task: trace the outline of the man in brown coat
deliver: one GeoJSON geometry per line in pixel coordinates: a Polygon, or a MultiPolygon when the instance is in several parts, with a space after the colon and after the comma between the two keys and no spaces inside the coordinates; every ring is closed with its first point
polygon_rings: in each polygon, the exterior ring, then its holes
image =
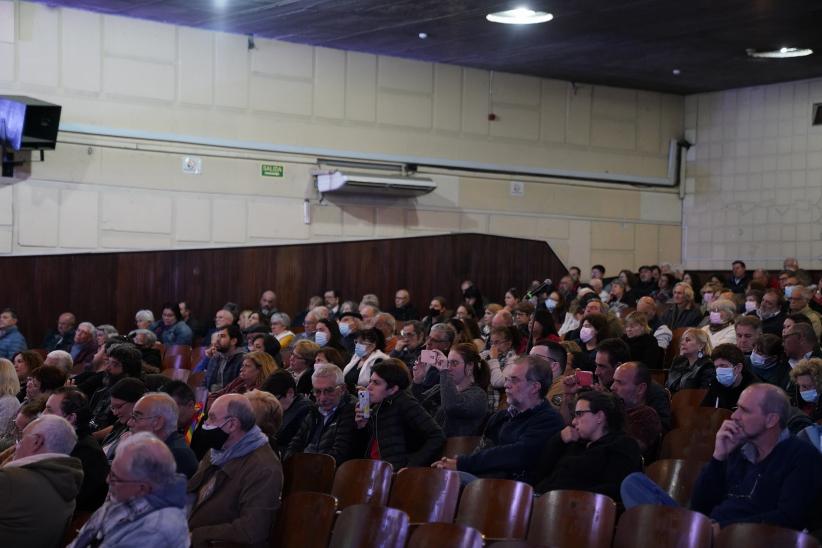
{"type": "Polygon", "coordinates": [[[193,547],[207,546],[213,541],[233,542],[260,548],[267,546],[272,517],[278,507],[283,480],[282,466],[269,444],[269,440],[256,425],[254,412],[247,398],[238,394],[226,394],[216,399],[203,426],[211,449],[202,460],[197,471],[188,484],[188,493],[194,499],[189,521],[193,547]]]}

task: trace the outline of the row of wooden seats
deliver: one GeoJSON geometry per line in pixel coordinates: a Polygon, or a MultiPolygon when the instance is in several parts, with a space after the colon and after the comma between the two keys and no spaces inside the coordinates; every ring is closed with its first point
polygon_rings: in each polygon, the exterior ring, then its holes
{"type": "Polygon", "coordinates": [[[282,548],[479,548],[485,546],[500,548],[578,547],[609,548],[633,548],[639,546],[652,546],[662,548],[733,548],[741,546],[748,548],[770,548],[774,546],[790,546],[800,548],[819,548],[819,542],[808,534],[770,525],[756,524],[734,524],[723,529],[714,544],[711,520],[705,515],[682,508],[648,505],[635,507],[623,513],[614,529],[615,505],[608,497],[577,491],[555,491],[538,498],[534,505],[534,517],[527,537],[494,539],[482,534],[477,528],[465,523],[426,523],[414,525],[407,513],[399,509],[365,504],[349,506],[338,514],[336,500],[332,495],[310,492],[294,493],[286,499],[270,546],[282,548]],[[587,502],[600,497],[606,504],[592,509],[587,502]]]}

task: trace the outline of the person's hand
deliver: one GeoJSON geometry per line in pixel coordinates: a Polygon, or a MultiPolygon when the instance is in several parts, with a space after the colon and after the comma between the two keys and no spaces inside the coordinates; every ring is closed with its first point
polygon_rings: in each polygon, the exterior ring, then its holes
{"type": "MultiPolygon", "coordinates": [[[[574,395],[581,390],[575,374],[571,374],[563,378],[563,383],[562,385],[564,394],[569,395],[574,395]]],[[[573,370],[576,372],[577,370],[573,370]]]]}
{"type": "Polygon", "coordinates": [[[744,434],[740,426],[731,420],[725,420],[718,431],[716,436],[715,447],[713,456],[716,460],[723,461],[727,458],[729,454],[741,444],[744,438],[744,434]]]}
{"type": "Polygon", "coordinates": [[[489,351],[489,355],[490,359],[498,359],[500,354],[499,350],[496,346],[492,345],[489,351]]]}
{"type": "Polygon", "coordinates": [[[217,352],[216,346],[211,345],[206,349],[205,354],[208,358],[212,358],[217,352]]]}
{"type": "Polygon", "coordinates": [[[439,461],[435,461],[431,466],[432,467],[440,469],[453,470],[457,470],[457,463],[456,459],[444,457],[442,457],[439,461]]]}
{"type": "Polygon", "coordinates": [[[402,351],[407,345],[408,344],[406,340],[402,338],[398,338],[397,342],[394,349],[398,352],[402,351]]]}
{"type": "Polygon", "coordinates": [[[592,385],[592,389],[598,392],[602,392],[605,393],[609,392],[608,388],[604,385],[598,382],[596,382],[592,385]]]}
{"type": "Polygon", "coordinates": [[[579,434],[576,428],[572,426],[567,426],[560,432],[562,441],[567,444],[568,443],[572,443],[577,441],[580,439],[579,434]]]}
{"type": "Polygon", "coordinates": [[[412,382],[415,384],[422,384],[425,378],[428,371],[429,366],[418,359],[412,368],[412,382]]]}
{"type": "Polygon", "coordinates": [[[361,410],[358,405],[355,410],[355,424],[358,429],[364,428],[368,423],[369,418],[364,417],[361,410]]]}

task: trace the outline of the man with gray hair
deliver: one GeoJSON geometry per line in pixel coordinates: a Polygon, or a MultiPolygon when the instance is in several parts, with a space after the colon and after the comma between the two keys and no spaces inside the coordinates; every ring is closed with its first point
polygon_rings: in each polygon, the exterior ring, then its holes
{"type": "Polygon", "coordinates": [[[171,396],[165,393],[153,392],[142,396],[135,404],[128,422],[129,429],[133,432],[149,432],[166,443],[172,454],[176,463],[176,470],[189,478],[196,472],[198,465],[196,456],[183,437],[177,430],[179,410],[177,404],[171,396]]]}
{"type": "Polygon", "coordinates": [[[81,322],[75,331],[74,342],[70,350],[70,354],[73,360],[74,374],[78,374],[87,371],[91,370],[92,362],[97,351],[98,347],[96,337],[96,328],[91,322],[81,322]]]}
{"type": "Polygon", "coordinates": [[[284,458],[299,452],[328,454],[334,458],[338,466],[352,457],[355,433],[354,411],[355,401],[346,389],[342,370],[334,364],[316,363],[311,379],[317,406],[310,409],[297,432],[288,445],[284,458]]]}
{"type": "Polygon", "coordinates": [[[202,460],[197,471],[188,484],[188,492],[193,501],[189,521],[192,544],[195,548],[210,546],[214,541],[237,543],[260,548],[267,546],[273,512],[279,507],[283,478],[282,465],[269,444],[268,438],[257,425],[253,407],[247,398],[240,394],[228,394],[218,397],[210,408],[203,426],[204,441],[211,449],[202,460]]]}
{"type": "Polygon", "coordinates": [[[63,418],[55,415],[47,415],[34,420],[24,429],[15,451],[13,460],[0,469],[0,531],[0,546],[10,547],[23,546],[59,546],[64,529],[75,509],[75,500],[82,486],[83,474],[80,460],[69,456],[77,441],[75,431],[71,424],[63,418]]]}
{"type": "Polygon", "coordinates": [[[44,361],[44,365],[48,365],[58,367],[69,375],[71,374],[73,367],[73,360],[70,354],[64,350],[54,350],[48,353],[44,361]]]}
{"type": "Polygon", "coordinates": [[[792,290],[788,299],[788,314],[801,314],[805,316],[810,320],[817,338],[822,337],[822,318],[817,312],[810,308],[809,304],[813,296],[813,291],[807,287],[801,286],[793,286],[792,290]]]}
{"type": "Polygon", "coordinates": [[[113,548],[144,546],[154,548],[181,548],[191,546],[185,512],[186,495],[184,478],[175,472],[175,462],[168,446],[147,431],[134,434],[120,444],[109,474],[109,494],[107,502],[97,510],[82,528],[70,548],[113,548]]]}

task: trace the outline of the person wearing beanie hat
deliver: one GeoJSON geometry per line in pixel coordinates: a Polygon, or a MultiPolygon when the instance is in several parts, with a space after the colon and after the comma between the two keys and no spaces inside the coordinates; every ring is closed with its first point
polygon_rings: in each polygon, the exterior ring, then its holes
{"type": "Polygon", "coordinates": [[[127,377],[116,382],[110,389],[110,412],[116,421],[101,443],[103,449],[110,463],[114,458],[117,446],[128,429],[128,422],[131,416],[134,405],[147,391],[145,384],[139,379],[127,377]]]}

